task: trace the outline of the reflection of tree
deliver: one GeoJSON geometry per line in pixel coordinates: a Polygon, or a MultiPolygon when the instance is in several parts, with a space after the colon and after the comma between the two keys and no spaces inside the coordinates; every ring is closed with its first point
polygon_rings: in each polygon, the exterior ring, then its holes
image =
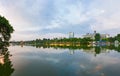
{"type": "Polygon", "coordinates": [[[7,48],[3,47],[4,48],[0,49],[1,52],[0,57],[0,76],[12,76],[10,75],[14,72],[14,68],[12,68],[13,66],[9,58],[11,56],[7,48]]]}
{"type": "Polygon", "coordinates": [[[113,46],[115,45],[109,45],[111,46],[107,46],[106,49],[118,51],[116,52],[120,52],[120,45],[117,47],[113,46]]]}
{"type": "MultiPolygon", "coordinates": [[[[102,53],[107,53],[108,51],[105,50],[114,50],[118,52],[120,52],[120,45],[118,47],[115,47],[114,45],[110,45],[110,46],[87,46],[87,45],[81,45],[82,46],[36,45],[36,46],[34,45],[36,48],[41,48],[42,47],[42,48],[54,48],[54,49],[69,49],[70,50],[70,52],[73,52],[74,54],[75,50],[80,50],[83,49],[84,52],[90,52],[90,53],[100,54],[102,52],[102,53]],[[74,51],[74,52],[73,51],[74,51]]],[[[31,45],[32,46],[32,45],[31,45]]]]}
{"type": "Polygon", "coordinates": [[[69,50],[69,51],[71,55],[75,53],[73,52],[76,50],[69,50]]]}
{"type": "Polygon", "coordinates": [[[96,45],[95,50],[96,54],[100,54],[101,50],[101,47],[97,47],[96,45]]]}
{"type": "Polygon", "coordinates": [[[119,52],[120,52],[120,44],[119,46],[114,48],[117,48],[115,50],[119,52]]]}
{"type": "Polygon", "coordinates": [[[87,50],[92,48],[92,46],[89,46],[89,47],[85,45],[77,46],[63,46],[55,45],[57,46],[51,45],[36,45],[36,48],[42,48],[40,47],[47,48],[53,48],[58,49],[56,48],[67,49],[73,50],[82,49],[87,50]]]}

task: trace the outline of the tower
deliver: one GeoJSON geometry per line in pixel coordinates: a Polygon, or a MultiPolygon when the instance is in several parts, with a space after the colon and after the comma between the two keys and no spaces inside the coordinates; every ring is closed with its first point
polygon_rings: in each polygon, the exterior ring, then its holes
{"type": "Polygon", "coordinates": [[[94,30],[94,34],[96,34],[96,30],[94,30]]]}
{"type": "Polygon", "coordinates": [[[74,38],[74,32],[69,32],[69,38],[74,38]]]}

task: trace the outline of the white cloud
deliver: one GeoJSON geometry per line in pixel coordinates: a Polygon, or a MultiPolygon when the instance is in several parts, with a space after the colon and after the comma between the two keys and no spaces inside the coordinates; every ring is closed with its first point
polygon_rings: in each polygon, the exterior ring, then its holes
{"type": "Polygon", "coordinates": [[[58,18],[62,21],[63,21],[68,24],[74,25],[82,23],[88,19],[88,18],[85,17],[87,16],[82,13],[83,12],[83,8],[81,2],[80,2],[75,5],[73,4],[74,5],[70,5],[66,3],[64,7],[59,7],[58,5],[59,10],[58,8],[58,18]]]}
{"type": "Polygon", "coordinates": [[[46,33],[48,34],[43,33],[39,34],[41,33],[28,33],[18,32],[14,32],[16,33],[12,34],[12,39],[10,40],[21,40],[19,41],[24,40],[33,40],[34,38],[34,40],[38,38],[42,39],[45,38],[51,38],[49,39],[58,38],[64,38],[70,36],[68,34],[56,33],[46,33]]]}
{"type": "Polygon", "coordinates": [[[52,29],[57,28],[61,28],[61,27],[60,23],[55,20],[51,21],[50,25],[43,28],[46,29],[52,29]]]}
{"type": "Polygon", "coordinates": [[[95,29],[99,31],[104,31],[109,30],[107,31],[111,30],[114,30],[120,28],[120,26],[119,22],[120,18],[118,16],[120,15],[116,13],[117,14],[111,15],[112,16],[108,18],[103,16],[96,18],[96,22],[92,24],[94,25],[91,26],[92,29],[95,29]]]}
{"type": "MultiPolygon", "coordinates": [[[[94,19],[99,16],[101,16],[104,12],[105,14],[105,10],[104,9],[100,9],[98,8],[97,10],[97,8],[86,10],[86,8],[84,8],[82,2],[80,1],[74,4],[69,4],[65,1],[60,1],[60,3],[62,3],[64,7],[63,7],[57,3],[56,7],[57,9],[57,15],[54,16],[56,16],[54,21],[53,22],[57,21],[56,20],[60,22],[54,24],[58,25],[56,26],[60,28],[60,26],[66,26],[70,27],[72,24],[74,26],[75,25],[79,26],[84,23],[87,23],[85,22],[92,20],[90,19],[94,19]]],[[[53,25],[49,26],[49,27],[53,27],[51,26],[53,25]]]]}
{"type": "Polygon", "coordinates": [[[19,11],[18,10],[20,9],[17,10],[13,8],[15,6],[10,6],[9,8],[5,6],[0,6],[0,13],[1,15],[6,17],[9,21],[11,25],[15,28],[16,31],[21,31],[29,29],[33,28],[32,29],[35,27],[25,18],[23,18],[22,13],[21,15],[19,11]]]}
{"type": "Polygon", "coordinates": [[[0,15],[4,16],[8,19],[10,23],[13,27],[15,30],[15,31],[12,35],[12,41],[13,39],[16,40],[20,40],[35,39],[37,37],[38,37],[38,35],[36,36],[35,34],[28,34],[30,35],[23,33],[25,32],[36,31],[40,31],[44,28],[42,26],[38,25],[36,27],[35,23],[33,23],[28,19],[30,18],[24,17],[24,13],[26,16],[25,12],[26,13],[30,15],[39,15],[37,14],[41,11],[39,10],[42,10],[42,7],[39,6],[39,4],[44,5],[45,3],[43,1],[39,0],[34,1],[34,3],[30,6],[29,7],[31,8],[29,8],[25,5],[27,5],[26,1],[28,0],[20,0],[20,2],[17,2],[13,0],[11,2],[9,1],[5,3],[3,2],[5,1],[1,1],[0,4],[0,15]],[[14,5],[13,7],[13,3],[15,3],[14,5]]]}
{"type": "MultiPolygon", "coordinates": [[[[88,22],[88,24],[85,29],[86,31],[95,30],[102,32],[107,31],[108,33],[112,31],[115,33],[116,33],[120,32],[120,31],[114,31],[120,29],[120,25],[119,23],[120,17],[119,19],[120,14],[120,10],[119,6],[120,0],[91,0],[90,4],[88,5],[84,5],[88,3],[87,1],[86,3],[78,0],[76,1],[71,2],[68,0],[50,0],[53,1],[52,5],[54,5],[54,7],[55,11],[51,10],[48,9],[52,7],[50,4],[51,4],[50,1],[46,0],[24,0],[20,0],[19,2],[15,0],[10,0],[12,1],[6,0],[1,0],[0,5],[0,13],[1,15],[6,17],[10,22],[10,24],[14,26],[15,31],[13,35],[13,39],[18,39],[18,40],[22,39],[24,40],[37,38],[42,37],[42,38],[44,37],[49,38],[53,36],[54,38],[54,35],[60,37],[60,35],[62,36],[66,36],[66,34],[55,34],[55,31],[52,36],[51,34],[52,34],[51,32],[50,35],[44,33],[44,30],[59,30],[64,28],[65,30],[69,31],[73,30],[75,28],[69,29],[69,27],[76,27],[81,28],[81,24],[82,25],[88,22]],[[45,34],[45,35],[38,36],[41,34],[37,34],[38,31],[45,34]],[[34,31],[36,33],[27,34],[23,32],[32,32],[34,31]],[[90,27],[92,28],[88,30],[88,27],[90,27]],[[45,16],[45,18],[44,19],[44,14],[45,16]],[[50,14],[51,16],[48,15],[50,14]],[[46,8],[47,6],[47,10],[46,8]],[[45,14],[43,13],[47,13],[45,14]]],[[[81,31],[81,30],[77,32],[80,33],[81,31]]],[[[65,31],[63,32],[66,33],[65,31]]]]}
{"type": "Polygon", "coordinates": [[[50,33],[46,34],[42,34],[38,37],[42,39],[45,38],[51,38],[49,39],[56,38],[61,38],[68,37],[68,34],[56,33],[50,33]]]}
{"type": "Polygon", "coordinates": [[[91,28],[92,30],[96,30],[100,32],[104,32],[107,31],[109,33],[114,32],[114,34],[118,33],[118,31],[115,32],[115,30],[116,30],[120,29],[120,24],[119,23],[120,17],[119,19],[120,14],[120,10],[119,5],[120,1],[118,0],[113,0],[115,1],[111,0],[107,1],[109,0],[106,0],[102,1],[104,0],[98,0],[96,1],[92,4],[92,8],[94,9],[94,7],[99,9],[103,9],[103,11],[101,11],[102,14],[95,17],[94,18],[95,21],[92,25],[91,23],[91,28]]]}

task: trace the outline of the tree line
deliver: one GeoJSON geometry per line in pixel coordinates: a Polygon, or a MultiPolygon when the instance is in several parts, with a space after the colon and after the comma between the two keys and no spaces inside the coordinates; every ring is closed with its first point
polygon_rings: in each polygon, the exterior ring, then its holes
{"type": "MultiPolygon", "coordinates": [[[[90,45],[94,43],[92,42],[98,42],[103,41],[101,42],[108,43],[109,41],[110,44],[114,44],[114,43],[116,40],[120,42],[120,34],[117,34],[117,36],[105,38],[103,39],[101,39],[100,34],[101,33],[96,33],[95,38],[96,39],[92,39],[88,37],[89,38],[59,38],[47,39],[47,38],[32,40],[28,41],[24,41],[24,44],[33,45],[44,45],[57,44],[55,45],[60,44],[68,44],[72,46],[74,46],[75,44],[75,46],[80,44],[81,45],[90,45]]],[[[19,44],[22,42],[20,41],[17,43],[19,44]]]]}

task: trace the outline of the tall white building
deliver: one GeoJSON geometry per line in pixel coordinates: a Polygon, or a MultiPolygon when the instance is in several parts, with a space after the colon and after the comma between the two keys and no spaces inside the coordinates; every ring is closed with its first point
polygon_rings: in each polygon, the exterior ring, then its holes
{"type": "Polygon", "coordinates": [[[69,32],[69,38],[74,38],[74,32],[69,32]]]}

